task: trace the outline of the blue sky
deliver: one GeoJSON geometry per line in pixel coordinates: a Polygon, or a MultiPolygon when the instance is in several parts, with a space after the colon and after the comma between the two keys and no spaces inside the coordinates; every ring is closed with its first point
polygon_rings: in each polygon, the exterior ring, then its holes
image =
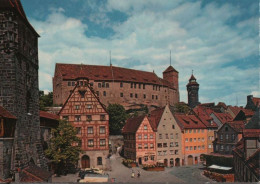
{"type": "Polygon", "coordinates": [[[260,96],[259,83],[259,51],[258,24],[259,18],[258,0],[219,0],[215,1],[203,0],[173,0],[149,0],[145,1],[135,0],[98,0],[22,0],[23,6],[29,20],[40,35],[39,42],[39,58],[40,66],[39,73],[40,89],[52,91],[52,79],[54,71],[55,63],[75,63],[109,65],[109,49],[112,53],[112,65],[148,71],[154,71],[161,78],[162,73],[169,65],[169,52],[172,51],[172,66],[179,71],[180,100],[187,102],[187,95],[186,86],[192,70],[200,85],[199,98],[202,103],[223,101],[227,104],[236,105],[246,105],[246,95],[260,96]]]}

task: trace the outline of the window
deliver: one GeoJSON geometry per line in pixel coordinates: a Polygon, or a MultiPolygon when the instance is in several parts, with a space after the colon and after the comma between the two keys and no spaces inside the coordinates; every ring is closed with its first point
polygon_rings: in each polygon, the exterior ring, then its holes
{"type": "Polygon", "coordinates": [[[198,150],[202,149],[200,148],[202,147],[198,146],[198,150]]]}
{"type": "Polygon", "coordinates": [[[100,134],[105,134],[106,131],[105,126],[100,126],[100,134]]]}
{"type": "Polygon", "coordinates": [[[103,96],[106,96],[106,91],[103,91],[103,96]]]}
{"type": "Polygon", "coordinates": [[[75,105],[75,109],[78,110],[79,110],[80,105],[79,107],[79,105],[75,105]]]}
{"type": "Polygon", "coordinates": [[[143,98],[145,99],[146,98],[146,94],[143,94],[143,98]]]}
{"type": "Polygon", "coordinates": [[[190,150],[192,150],[192,148],[194,147],[190,146],[190,150]]]}
{"type": "MultiPolygon", "coordinates": [[[[165,129],[165,125],[163,125],[164,130],[165,129]]],[[[164,120],[166,120],[165,118],[164,120]]]]}
{"type": "Polygon", "coordinates": [[[92,116],[91,115],[87,115],[87,121],[91,121],[92,120],[92,116]]]}
{"type": "Polygon", "coordinates": [[[178,142],[175,142],[175,147],[178,147],[178,142]]]}
{"type": "Polygon", "coordinates": [[[170,155],[173,155],[174,153],[174,151],[172,150],[170,150],[170,155]]]}
{"type": "Polygon", "coordinates": [[[131,92],[130,95],[131,99],[133,96],[133,94],[131,92]]]}
{"type": "Polygon", "coordinates": [[[150,134],[150,139],[153,139],[153,134],[150,134]]]}
{"type": "Polygon", "coordinates": [[[175,129],[175,127],[176,126],[172,125],[172,129],[175,129]]]}
{"type": "Polygon", "coordinates": [[[68,85],[69,86],[71,86],[71,82],[69,80],[68,85]]]}
{"type": "Polygon", "coordinates": [[[152,143],[150,143],[150,148],[153,149],[154,148],[154,144],[152,143]]]}
{"type": "Polygon", "coordinates": [[[205,148],[204,144],[202,147],[203,151],[205,148]]]}
{"type": "Polygon", "coordinates": [[[168,138],[169,140],[168,134],[165,134],[167,140],[168,138]]]}
{"type": "Polygon", "coordinates": [[[228,127],[226,125],[225,130],[226,131],[228,131],[228,127]]]}
{"type": "Polygon", "coordinates": [[[162,155],[167,155],[167,151],[166,150],[162,152],[165,153],[162,155]]]}
{"type": "Polygon", "coordinates": [[[141,84],[139,84],[139,89],[141,89],[141,84]]]}
{"type": "Polygon", "coordinates": [[[93,134],[93,127],[88,127],[87,130],[88,135],[89,134],[93,134]]]}
{"type": "Polygon", "coordinates": [[[157,146],[158,148],[162,148],[162,143],[158,143],[157,146]]]}
{"type": "Polygon", "coordinates": [[[224,139],[223,138],[223,134],[220,134],[220,140],[224,139]]]}
{"type": "Polygon", "coordinates": [[[101,83],[98,83],[98,88],[101,88],[101,83]]]}
{"type": "Polygon", "coordinates": [[[173,133],[171,133],[170,136],[171,139],[173,139],[173,133]]]}
{"type": "Polygon", "coordinates": [[[200,133],[200,129],[198,129],[198,133],[200,133]]]}
{"type": "Polygon", "coordinates": [[[120,97],[123,97],[123,93],[120,93],[120,97]]]}
{"type": "Polygon", "coordinates": [[[143,89],[145,89],[145,84],[143,84],[143,89]]]}
{"type": "Polygon", "coordinates": [[[154,95],[152,95],[152,99],[154,99],[154,95]]]}
{"type": "Polygon", "coordinates": [[[81,116],[80,115],[76,115],[75,117],[75,121],[80,121],[81,120],[81,116]]]}
{"type": "Polygon", "coordinates": [[[235,138],[235,134],[232,134],[232,140],[236,139],[235,138]]]}
{"type": "Polygon", "coordinates": [[[148,161],[148,156],[144,156],[144,161],[148,161]]]}
{"type": "Polygon", "coordinates": [[[193,133],[196,133],[196,129],[195,130],[194,128],[193,133]]]}
{"type": "Polygon", "coordinates": [[[178,155],[178,150],[175,150],[175,155],[178,155]]]}
{"type": "Polygon", "coordinates": [[[73,86],[75,86],[75,82],[73,80],[72,85],[73,86]]]}
{"type": "Polygon", "coordinates": [[[158,97],[156,94],[156,99],[157,101],[158,97]]]}
{"type": "Polygon", "coordinates": [[[142,149],[142,144],[138,144],[138,149],[142,149]]]}
{"type": "Polygon", "coordinates": [[[76,130],[77,134],[81,134],[81,127],[76,127],[76,130]]]}
{"type": "Polygon", "coordinates": [[[92,105],[91,104],[87,104],[87,109],[91,109],[92,107],[92,105]]]}
{"type": "Polygon", "coordinates": [[[174,143],[172,142],[170,142],[170,147],[174,147],[174,143]]]}
{"type": "Polygon", "coordinates": [[[68,116],[63,116],[63,120],[68,120],[68,116]]]}
{"type": "Polygon", "coordinates": [[[190,128],[189,133],[192,133],[192,130],[190,128]]]}
{"type": "Polygon", "coordinates": [[[198,142],[200,142],[200,138],[198,138],[198,142]]]}
{"type": "Polygon", "coordinates": [[[229,151],[229,147],[230,146],[226,145],[226,151],[229,151]]]}
{"type": "Polygon", "coordinates": [[[163,143],[163,147],[167,147],[167,143],[163,143]]]}
{"type": "Polygon", "coordinates": [[[102,157],[97,157],[97,165],[102,165],[102,157]]]}
{"type": "Polygon", "coordinates": [[[136,83],[134,83],[134,88],[136,88],[136,83]]]}
{"type": "Polygon", "coordinates": [[[144,149],[148,149],[148,144],[146,142],[144,145],[144,149]]]}
{"type": "Polygon", "coordinates": [[[188,150],[188,146],[186,146],[185,148],[186,152],[188,150]]]}
{"type": "Polygon", "coordinates": [[[122,89],[123,85],[123,82],[120,82],[120,86],[122,89]]]}
{"type": "Polygon", "coordinates": [[[191,139],[190,137],[189,142],[192,142],[192,138],[191,139]]]}
{"type": "Polygon", "coordinates": [[[153,155],[149,157],[151,158],[149,159],[154,160],[154,156],[153,155]]]}
{"type": "Polygon", "coordinates": [[[89,139],[88,142],[88,147],[93,147],[94,146],[94,142],[93,139],[89,139]]]}
{"type": "Polygon", "coordinates": [[[158,155],[162,155],[162,152],[160,151],[158,151],[158,155]]]}
{"type": "Polygon", "coordinates": [[[178,139],[178,133],[176,133],[176,139],[178,139]]]}
{"type": "Polygon", "coordinates": [[[138,134],[138,138],[139,140],[142,139],[142,135],[140,134],[138,134]]]}
{"type": "Polygon", "coordinates": [[[196,138],[194,138],[193,141],[196,142],[196,138]]]}
{"type": "Polygon", "coordinates": [[[188,142],[188,138],[185,138],[185,142],[188,142]]]}
{"type": "Polygon", "coordinates": [[[212,145],[210,144],[209,143],[208,148],[212,148],[212,145]]]}
{"type": "Polygon", "coordinates": [[[93,82],[92,83],[91,81],[90,86],[93,87],[93,82]]]}
{"type": "Polygon", "coordinates": [[[229,136],[230,135],[226,134],[226,140],[228,140],[229,136]]]}
{"type": "Polygon", "coordinates": [[[100,115],[100,120],[103,121],[105,120],[105,115],[100,115]]]}
{"type": "Polygon", "coordinates": [[[188,130],[185,130],[185,133],[188,133],[188,130]]]}
{"type": "Polygon", "coordinates": [[[146,133],[144,136],[144,139],[147,139],[148,137],[146,133]]]}
{"type": "Polygon", "coordinates": [[[106,140],[104,139],[100,139],[100,146],[106,146],[106,140]]]}
{"type": "Polygon", "coordinates": [[[202,138],[202,142],[204,142],[204,138],[202,138]]]}
{"type": "Polygon", "coordinates": [[[194,146],[194,150],[197,150],[197,146],[194,146]]]}
{"type": "Polygon", "coordinates": [[[138,98],[138,94],[135,94],[135,98],[138,98]]]}
{"type": "Polygon", "coordinates": [[[109,88],[109,83],[106,83],[106,88],[109,88]]]}
{"type": "Polygon", "coordinates": [[[105,88],[105,82],[102,82],[102,88],[105,88]]]}
{"type": "Polygon", "coordinates": [[[133,83],[131,83],[131,88],[133,88],[133,83]]]}
{"type": "Polygon", "coordinates": [[[147,130],[147,125],[144,125],[144,130],[147,130]]]}
{"type": "Polygon", "coordinates": [[[162,134],[159,134],[159,139],[162,139],[162,134]]]}

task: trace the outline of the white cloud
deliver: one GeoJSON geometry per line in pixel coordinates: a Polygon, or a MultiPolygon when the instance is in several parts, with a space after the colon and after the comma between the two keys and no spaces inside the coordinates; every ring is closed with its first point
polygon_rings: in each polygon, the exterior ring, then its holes
{"type": "MultiPolygon", "coordinates": [[[[55,63],[59,62],[68,63],[76,63],[109,65],[109,50],[112,50],[112,63],[121,66],[131,66],[132,68],[156,72],[161,78],[162,72],[169,66],[169,50],[172,50],[172,64],[179,72],[179,81],[181,101],[187,101],[186,85],[193,69],[200,85],[200,98],[202,102],[213,101],[222,101],[230,99],[236,94],[247,96],[246,95],[253,93],[259,96],[255,89],[257,74],[256,69],[244,69],[235,66],[234,61],[251,56],[258,53],[258,47],[257,39],[252,36],[251,24],[255,19],[251,17],[247,20],[243,20],[234,26],[230,26],[226,22],[235,17],[240,13],[238,8],[227,4],[221,6],[214,3],[209,4],[202,9],[200,2],[196,2],[182,3],[182,1],[165,1],[162,3],[158,1],[149,1],[149,3],[142,1],[125,1],[109,0],[107,5],[103,5],[99,7],[94,3],[88,5],[95,9],[96,17],[92,13],[89,19],[93,22],[104,25],[109,23],[106,16],[107,11],[111,11],[115,10],[122,11],[128,15],[128,19],[122,23],[109,25],[116,33],[110,38],[89,37],[84,33],[90,28],[79,19],[66,16],[66,12],[60,8],[52,11],[45,21],[32,20],[32,23],[41,35],[39,42],[40,76],[40,88],[52,90],[52,85],[51,76],[53,76],[55,63]]],[[[251,64],[254,61],[246,61],[244,65],[251,64]]],[[[245,101],[241,99],[241,104],[245,101]]]]}

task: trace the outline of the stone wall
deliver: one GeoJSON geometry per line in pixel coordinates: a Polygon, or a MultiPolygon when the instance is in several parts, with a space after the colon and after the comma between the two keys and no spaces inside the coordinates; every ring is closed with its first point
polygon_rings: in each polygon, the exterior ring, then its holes
{"type": "Polygon", "coordinates": [[[13,138],[0,138],[0,178],[6,178],[10,177],[11,161],[13,150],[13,138]]]}

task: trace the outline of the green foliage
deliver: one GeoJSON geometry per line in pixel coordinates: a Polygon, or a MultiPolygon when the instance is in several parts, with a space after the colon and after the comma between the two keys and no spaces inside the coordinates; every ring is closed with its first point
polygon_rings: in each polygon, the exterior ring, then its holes
{"type": "Polygon", "coordinates": [[[107,109],[109,116],[109,130],[111,135],[119,135],[121,134],[121,130],[123,127],[127,118],[127,115],[125,110],[123,106],[119,104],[109,104],[108,108],[107,109]]]}
{"type": "Polygon", "coordinates": [[[186,113],[185,114],[189,112],[190,110],[189,106],[185,104],[178,103],[174,105],[174,112],[182,113],[186,113]]]}
{"type": "Polygon", "coordinates": [[[44,110],[46,110],[46,106],[47,107],[53,106],[53,92],[48,93],[50,94],[44,95],[44,92],[43,91],[39,91],[39,106],[40,110],[46,111],[44,110]]]}
{"type": "Polygon", "coordinates": [[[47,150],[45,150],[45,155],[46,153],[47,158],[51,160],[59,171],[60,173],[62,169],[68,169],[66,168],[70,165],[76,165],[78,161],[81,150],[80,139],[75,135],[77,134],[75,129],[69,122],[62,120],[60,120],[59,125],[56,129],[52,129],[52,137],[50,141],[51,144],[47,150]]]}

